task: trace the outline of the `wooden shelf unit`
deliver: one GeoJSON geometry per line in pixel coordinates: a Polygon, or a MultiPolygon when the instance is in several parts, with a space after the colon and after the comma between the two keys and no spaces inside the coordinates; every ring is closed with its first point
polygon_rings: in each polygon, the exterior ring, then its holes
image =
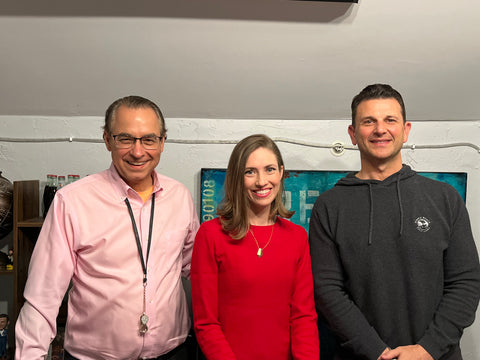
{"type": "Polygon", "coordinates": [[[13,232],[14,267],[13,271],[14,275],[14,320],[16,321],[21,308],[24,302],[23,293],[28,274],[28,268],[31,256],[38,236],[44,220],[39,215],[39,180],[29,180],[27,181],[14,181],[14,217],[13,232]]]}
{"type": "Polygon", "coordinates": [[[27,278],[30,259],[38,236],[44,220],[39,216],[39,180],[29,180],[27,181],[14,181],[13,198],[13,245],[14,257],[12,274],[14,278],[13,283],[13,318],[10,323],[9,330],[9,348],[13,349],[15,345],[15,324],[24,301],[23,293],[27,278]]]}
{"type": "MultiPolygon", "coordinates": [[[[13,321],[11,321],[9,337],[9,347],[14,348],[14,331],[15,323],[25,300],[23,294],[28,275],[28,270],[31,257],[34,248],[43,223],[43,219],[40,215],[39,210],[40,199],[39,196],[40,184],[39,180],[30,180],[26,181],[14,181],[14,210],[13,229],[14,269],[8,273],[13,273],[14,279],[13,309],[14,315],[13,321]]],[[[67,314],[67,302],[65,298],[61,305],[57,319],[57,326],[64,327],[66,322],[67,314]]]]}

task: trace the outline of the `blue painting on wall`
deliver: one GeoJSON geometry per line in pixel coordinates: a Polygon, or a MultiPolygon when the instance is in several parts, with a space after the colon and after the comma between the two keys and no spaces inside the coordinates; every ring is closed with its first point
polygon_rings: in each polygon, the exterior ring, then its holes
{"type": "MultiPolygon", "coordinates": [[[[338,180],[346,175],[349,171],[287,171],[285,181],[285,195],[284,199],[287,209],[296,211],[291,220],[291,221],[304,227],[308,231],[311,210],[317,197],[323,192],[333,187],[338,180]]],[[[223,185],[226,173],[226,169],[201,169],[201,222],[215,218],[216,208],[224,196],[223,185]]],[[[420,175],[450,184],[458,191],[465,202],[466,196],[467,173],[427,172],[419,172],[420,175]]]]}

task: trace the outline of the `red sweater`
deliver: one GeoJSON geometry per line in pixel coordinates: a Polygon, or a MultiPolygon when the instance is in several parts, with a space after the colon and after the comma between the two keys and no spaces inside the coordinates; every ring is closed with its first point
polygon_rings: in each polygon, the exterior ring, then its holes
{"type": "MultiPolygon", "coordinates": [[[[270,244],[264,249],[262,258],[257,256],[257,246],[250,232],[241,240],[234,240],[222,230],[220,222],[218,218],[202,224],[196,236],[191,265],[191,279],[194,326],[198,342],[207,360],[264,360],[268,359],[283,360],[319,360],[319,349],[317,319],[314,303],[312,273],[307,234],[303,228],[285,219],[277,218],[270,244]]],[[[262,249],[267,242],[272,230],[272,226],[252,226],[252,230],[262,249]]]]}

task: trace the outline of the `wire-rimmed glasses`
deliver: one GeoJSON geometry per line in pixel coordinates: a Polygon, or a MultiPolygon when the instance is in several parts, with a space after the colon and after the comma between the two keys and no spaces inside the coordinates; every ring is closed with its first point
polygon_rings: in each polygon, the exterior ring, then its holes
{"type": "Polygon", "coordinates": [[[122,149],[127,149],[132,148],[135,144],[138,139],[144,148],[148,150],[154,150],[158,148],[164,136],[151,135],[147,135],[140,137],[135,137],[128,134],[119,134],[115,135],[111,135],[117,148],[122,149]]]}

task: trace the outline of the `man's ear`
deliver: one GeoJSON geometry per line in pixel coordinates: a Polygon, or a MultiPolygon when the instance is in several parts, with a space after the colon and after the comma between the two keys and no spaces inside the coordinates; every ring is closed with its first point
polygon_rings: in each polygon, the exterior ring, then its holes
{"type": "Polygon", "coordinates": [[[110,135],[105,131],[104,130],[103,137],[104,141],[107,149],[109,150],[107,151],[112,151],[112,139],[110,135]]]}
{"type": "Polygon", "coordinates": [[[404,126],[404,130],[403,143],[406,143],[408,139],[408,136],[412,126],[411,122],[405,122],[404,126]]]}
{"type": "Polygon", "coordinates": [[[349,125],[348,129],[348,133],[351,139],[351,141],[353,145],[357,145],[357,142],[355,136],[355,129],[353,125],[349,125]]]}

